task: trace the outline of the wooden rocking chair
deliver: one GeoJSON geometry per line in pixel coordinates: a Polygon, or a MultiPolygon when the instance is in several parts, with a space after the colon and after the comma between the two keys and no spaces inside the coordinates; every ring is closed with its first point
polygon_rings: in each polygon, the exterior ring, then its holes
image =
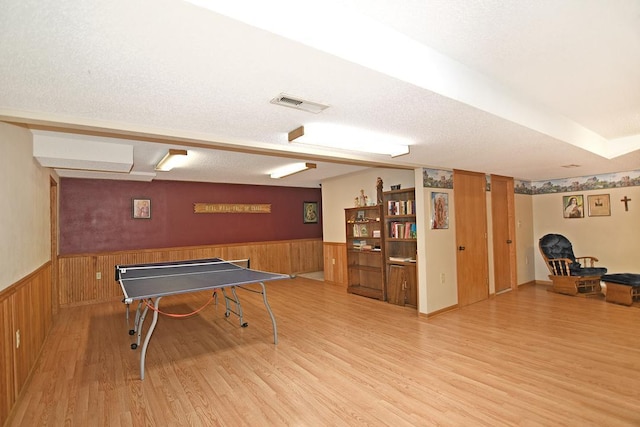
{"type": "Polygon", "coordinates": [[[607,268],[594,266],[598,259],[592,256],[575,257],[570,241],[565,237],[559,234],[548,234],[539,239],[539,248],[543,258],[550,272],[549,277],[552,281],[552,291],[562,294],[588,296],[601,294],[601,288],[600,281],[602,276],[607,273],[607,268]]]}

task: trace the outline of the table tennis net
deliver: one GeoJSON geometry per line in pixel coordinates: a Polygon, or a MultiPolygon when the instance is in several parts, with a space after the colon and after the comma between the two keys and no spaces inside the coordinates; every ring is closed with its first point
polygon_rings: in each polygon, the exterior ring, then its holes
{"type": "Polygon", "coordinates": [[[250,259],[230,260],[225,260],[218,258],[203,259],[180,261],[152,263],[124,265],[115,265],[115,281],[123,280],[151,277],[194,274],[222,272],[235,270],[250,269],[250,259]]]}

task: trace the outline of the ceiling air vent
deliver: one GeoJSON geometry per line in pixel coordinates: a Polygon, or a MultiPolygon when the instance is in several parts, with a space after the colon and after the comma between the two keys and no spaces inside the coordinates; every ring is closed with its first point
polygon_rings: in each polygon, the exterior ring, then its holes
{"type": "Polygon", "coordinates": [[[330,106],[310,101],[289,95],[281,93],[281,94],[269,101],[273,104],[279,105],[305,111],[316,114],[321,112],[330,106]]]}

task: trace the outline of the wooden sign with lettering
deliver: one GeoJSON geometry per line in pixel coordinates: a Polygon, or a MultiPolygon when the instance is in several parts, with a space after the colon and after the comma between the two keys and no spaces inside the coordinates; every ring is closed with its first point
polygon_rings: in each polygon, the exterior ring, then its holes
{"type": "Polygon", "coordinates": [[[242,204],[198,203],[194,203],[194,213],[271,213],[271,204],[242,204]]]}

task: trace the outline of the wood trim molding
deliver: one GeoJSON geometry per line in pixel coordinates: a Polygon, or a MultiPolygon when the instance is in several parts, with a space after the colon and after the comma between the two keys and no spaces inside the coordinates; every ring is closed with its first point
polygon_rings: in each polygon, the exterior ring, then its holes
{"type": "Polygon", "coordinates": [[[324,276],[325,282],[337,285],[344,286],[346,291],[347,283],[347,254],[346,243],[342,242],[323,242],[323,254],[324,276]]]}
{"type": "Polygon", "coordinates": [[[458,304],[454,304],[454,305],[443,308],[430,313],[419,313],[420,318],[421,317],[432,318],[438,315],[451,311],[456,310],[459,308],[458,304]]]}
{"type": "Polygon", "coordinates": [[[8,298],[12,295],[16,293],[21,287],[28,286],[34,279],[36,277],[41,274],[43,270],[48,268],[52,265],[50,260],[43,264],[31,273],[16,282],[8,287],[0,291],[0,301],[8,298]]]}

